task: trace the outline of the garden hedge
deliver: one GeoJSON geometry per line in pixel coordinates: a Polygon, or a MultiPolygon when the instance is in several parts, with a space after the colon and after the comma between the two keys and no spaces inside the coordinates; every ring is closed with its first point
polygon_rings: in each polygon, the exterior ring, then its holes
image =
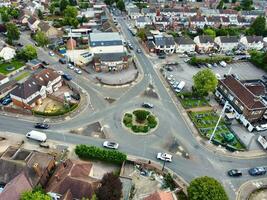
{"type": "Polygon", "coordinates": [[[93,159],[105,161],[119,164],[123,163],[127,158],[127,155],[121,152],[112,150],[108,150],[94,146],[81,145],[77,145],[75,149],[75,153],[82,159],[93,159]]]}
{"type": "Polygon", "coordinates": [[[74,110],[78,107],[78,104],[72,104],[69,109],[63,109],[53,112],[44,112],[36,111],[32,110],[32,112],[34,115],[47,116],[58,116],[63,115],[74,110]]]}

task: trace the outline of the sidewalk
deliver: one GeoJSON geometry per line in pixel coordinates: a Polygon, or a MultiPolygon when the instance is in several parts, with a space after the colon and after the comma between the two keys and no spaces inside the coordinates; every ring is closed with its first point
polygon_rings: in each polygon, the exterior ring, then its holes
{"type": "Polygon", "coordinates": [[[259,179],[248,181],[241,185],[238,191],[238,193],[236,199],[237,200],[248,200],[252,192],[253,192],[261,188],[267,188],[267,178],[261,178],[263,179],[259,179]]]}
{"type": "MultiPolygon", "coordinates": [[[[181,114],[184,121],[188,127],[191,131],[191,132],[201,146],[205,147],[208,150],[220,155],[236,158],[249,159],[253,158],[266,157],[267,155],[263,150],[254,150],[241,152],[235,151],[237,152],[231,152],[222,147],[218,146],[216,146],[208,142],[209,141],[204,139],[199,135],[198,131],[191,120],[186,111],[178,99],[172,91],[169,92],[169,93],[172,99],[175,104],[178,111],[181,114]]],[[[170,88],[168,84],[162,75],[160,71],[156,70],[162,82],[166,88],[170,88]]]]}

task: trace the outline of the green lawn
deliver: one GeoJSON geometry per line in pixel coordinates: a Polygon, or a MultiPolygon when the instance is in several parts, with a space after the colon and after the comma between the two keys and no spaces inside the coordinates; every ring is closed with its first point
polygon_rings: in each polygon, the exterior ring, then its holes
{"type": "Polygon", "coordinates": [[[209,106],[208,102],[209,101],[202,97],[195,97],[191,94],[193,93],[182,93],[178,95],[180,101],[184,108],[186,109],[198,107],[209,106]]]}
{"type": "Polygon", "coordinates": [[[16,81],[19,81],[25,78],[30,75],[30,73],[26,71],[27,72],[24,72],[15,78],[16,81]]]}
{"type": "Polygon", "coordinates": [[[25,63],[21,61],[15,60],[12,61],[8,63],[4,63],[0,64],[0,72],[1,74],[6,75],[12,72],[13,71],[14,71],[22,67],[22,65],[23,67],[25,63]],[[15,68],[11,71],[9,71],[5,68],[9,66],[13,66],[15,68]]]}
{"type": "MultiPolygon", "coordinates": [[[[199,131],[200,135],[207,139],[209,139],[214,129],[219,117],[218,116],[215,112],[210,111],[207,111],[203,112],[189,112],[190,117],[199,131]]],[[[226,145],[227,144],[232,146],[239,150],[244,150],[245,148],[240,142],[233,132],[226,126],[225,122],[222,118],[221,120],[214,135],[214,139],[219,142],[226,145]],[[227,137],[231,137],[232,135],[232,140],[227,141],[227,137]]]]}

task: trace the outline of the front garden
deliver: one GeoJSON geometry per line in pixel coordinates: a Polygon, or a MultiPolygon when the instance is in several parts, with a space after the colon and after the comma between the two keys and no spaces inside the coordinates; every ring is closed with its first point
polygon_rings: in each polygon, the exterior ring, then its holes
{"type": "Polygon", "coordinates": [[[131,113],[125,113],[124,117],[123,118],[123,124],[128,128],[132,130],[133,132],[138,133],[146,133],[150,131],[152,129],[156,128],[156,127],[158,123],[155,116],[148,111],[146,110],[136,110],[131,113]]]}
{"type": "Polygon", "coordinates": [[[78,104],[76,103],[72,103],[69,105],[63,105],[62,103],[62,106],[52,106],[52,108],[47,109],[47,107],[44,111],[32,110],[33,114],[39,116],[37,115],[42,116],[59,116],[64,115],[68,113],[73,111],[74,110],[78,107],[78,104]]]}
{"type": "Polygon", "coordinates": [[[195,108],[196,107],[200,107],[209,106],[208,100],[203,97],[197,97],[193,95],[195,94],[188,92],[185,92],[177,94],[178,97],[182,105],[185,109],[195,108]]]}
{"type": "MultiPolygon", "coordinates": [[[[235,135],[233,131],[227,126],[227,122],[222,119],[221,120],[216,131],[214,137],[212,141],[215,145],[220,145],[225,146],[228,150],[232,151],[236,151],[237,150],[241,151],[245,150],[245,147],[235,135]]],[[[219,117],[215,112],[211,111],[205,111],[201,112],[188,112],[189,115],[194,124],[198,130],[201,136],[207,139],[210,139],[210,137],[214,129],[219,118],[219,117]]]]}

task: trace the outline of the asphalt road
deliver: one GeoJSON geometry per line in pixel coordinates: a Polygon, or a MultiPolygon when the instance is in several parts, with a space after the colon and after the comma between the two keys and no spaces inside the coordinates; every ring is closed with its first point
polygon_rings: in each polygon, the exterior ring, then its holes
{"type": "MultiPolygon", "coordinates": [[[[94,138],[70,134],[70,130],[83,127],[94,122],[99,121],[103,126],[110,139],[120,144],[120,150],[132,155],[141,156],[151,160],[155,160],[156,152],[167,151],[166,143],[176,138],[179,144],[189,153],[190,160],[175,154],[172,163],[167,163],[167,166],[184,178],[185,180],[189,181],[196,177],[205,175],[214,177],[221,181],[227,190],[230,199],[235,199],[237,189],[243,182],[254,178],[246,174],[247,170],[252,167],[259,166],[266,166],[266,162],[263,158],[255,159],[238,159],[219,155],[206,149],[198,143],[185,122],[180,112],[176,107],[169,93],[162,83],[150,60],[143,53],[139,54],[135,53],[136,58],[142,67],[144,78],[137,84],[126,90],[106,88],[101,87],[95,84],[84,74],[79,76],[57,62],[58,58],[49,56],[48,51],[38,48],[38,55],[41,60],[45,60],[49,62],[54,69],[66,71],[73,76],[73,81],[83,88],[90,95],[90,103],[94,110],[88,107],[77,116],[65,122],[52,124],[50,129],[46,132],[50,140],[56,140],[76,144],[90,144],[100,146],[103,140],[94,138]],[[159,118],[159,127],[152,134],[145,136],[137,136],[130,133],[122,127],[121,118],[124,113],[140,106],[143,101],[148,101],[156,105],[151,111],[159,118]],[[142,94],[151,81],[160,99],[154,99],[142,95],[142,94]],[[226,175],[228,169],[237,168],[242,169],[245,175],[240,178],[231,178],[226,175]],[[116,93],[118,97],[114,103],[110,104],[103,98],[110,94],[116,93]]],[[[34,123],[21,119],[0,115],[0,122],[1,131],[6,131],[24,134],[32,129],[34,123]]],[[[130,33],[127,29],[125,22],[122,18],[117,18],[126,41],[131,41],[135,49],[139,47],[139,43],[130,33]]],[[[23,33],[21,39],[21,44],[27,44],[32,42],[27,34],[23,33]]]]}

